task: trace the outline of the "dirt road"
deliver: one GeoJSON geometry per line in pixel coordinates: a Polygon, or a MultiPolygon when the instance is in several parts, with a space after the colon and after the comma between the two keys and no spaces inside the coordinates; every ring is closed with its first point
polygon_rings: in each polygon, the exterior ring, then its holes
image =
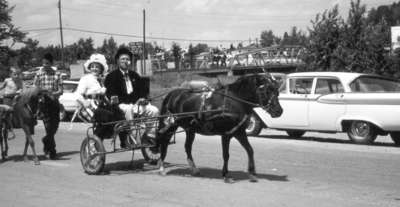
{"type": "MultiPolygon", "coordinates": [[[[105,173],[98,176],[89,176],[83,172],[79,158],[79,148],[87,126],[79,123],[74,123],[73,129],[69,129],[69,124],[63,122],[56,138],[57,146],[60,156],[59,160],[42,160],[40,166],[34,166],[32,162],[23,162],[21,155],[24,141],[21,130],[17,130],[17,139],[10,141],[11,148],[8,161],[0,163],[0,206],[58,206],[97,206],[223,206],[297,206],[301,207],[320,206],[349,206],[400,206],[400,150],[392,145],[387,137],[379,137],[375,146],[354,145],[347,142],[342,135],[307,133],[303,139],[297,140],[288,139],[283,133],[271,130],[263,131],[264,137],[253,137],[249,139],[254,149],[259,182],[250,184],[247,179],[247,158],[245,152],[235,140],[231,144],[229,169],[236,180],[235,184],[226,184],[221,180],[222,154],[219,136],[198,136],[193,147],[193,156],[202,173],[200,177],[192,177],[187,165],[183,145],[183,134],[178,135],[176,144],[170,146],[167,158],[168,166],[168,175],[164,177],[159,175],[155,166],[145,164],[139,151],[135,153],[134,161],[130,162],[132,154],[128,152],[107,156],[105,173]]],[[[39,124],[35,138],[37,151],[42,155],[42,146],[40,139],[44,128],[39,124]]],[[[104,144],[108,148],[111,144],[107,139],[104,144]]]]}

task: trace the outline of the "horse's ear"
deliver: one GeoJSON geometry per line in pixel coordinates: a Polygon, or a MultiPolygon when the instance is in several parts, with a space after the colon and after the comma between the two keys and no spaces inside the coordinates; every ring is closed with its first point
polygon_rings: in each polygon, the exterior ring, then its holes
{"type": "Polygon", "coordinates": [[[223,85],[219,77],[217,77],[217,88],[221,88],[223,85]]]}

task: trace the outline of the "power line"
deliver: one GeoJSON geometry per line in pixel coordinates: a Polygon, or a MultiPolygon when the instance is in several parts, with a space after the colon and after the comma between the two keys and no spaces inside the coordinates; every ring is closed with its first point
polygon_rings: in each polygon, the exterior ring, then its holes
{"type": "Polygon", "coordinates": [[[57,30],[60,28],[54,27],[52,28],[42,28],[34,29],[20,30],[23,32],[31,32],[42,31],[57,30]]]}
{"type": "MultiPolygon", "coordinates": [[[[227,40],[207,39],[196,39],[176,38],[169,38],[150,36],[146,36],[147,39],[158,40],[180,41],[186,41],[191,42],[189,41],[198,42],[240,42],[249,41],[247,40],[227,40]]],[[[97,31],[82,29],[70,27],[63,27],[63,30],[66,30],[80,32],[96,34],[100,34],[114,36],[128,37],[137,38],[143,38],[143,36],[139,35],[126,34],[118,33],[114,33],[97,31]]],[[[40,28],[36,29],[20,30],[24,32],[47,31],[58,30],[60,29],[56,27],[55,27],[53,28],[40,28]]]]}
{"type": "MultiPolygon", "coordinates": [[[[170,38],[146,36],[146,38],[154,40],[161,40],[178,41],[182,41],[205,42],[239,42],[248,41],[246,40],[227,40],[203,39],[195,39],[175,38],[170,38]]],[[[139,38],[143,38],[143,36],[139,35],[124,34],[118,33],[113,33],[96,31],[83,29],[74,28],[68,27],[64,27],[64,30],[67,30],[81,32],[97,34],[102,34],[114,36],[128,37],[139,38]]]]}

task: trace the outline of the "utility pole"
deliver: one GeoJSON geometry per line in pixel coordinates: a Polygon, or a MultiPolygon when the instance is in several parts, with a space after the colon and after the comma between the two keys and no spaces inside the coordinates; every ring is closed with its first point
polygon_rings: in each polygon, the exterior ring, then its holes
{"type": "Polygon", "coordinates": [[[143,59],[142,64],[142,75],[146,75],[146,56],[145,58],[146,50],[146,44],[145,29],[146,29],[145,26],[145,9],[143,9],[143,48],[142,52],[143,50],[142,59],[143,59]]]}
{"type": "Polygon", "coordinates": [[[61,57],[62,67],[64,68],[65,64],[64,66],[64,51],[63,34],[62,25],[61,8],[61,0],[58,1],[59,17],[59,27],[60,31],[61,43],[61,57]]]}

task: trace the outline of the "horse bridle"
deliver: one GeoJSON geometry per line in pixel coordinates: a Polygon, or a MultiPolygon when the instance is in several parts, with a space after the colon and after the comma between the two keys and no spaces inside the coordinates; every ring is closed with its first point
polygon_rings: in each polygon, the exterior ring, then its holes
{"type": "Polygon", "coordinates": [[[266,95],[268,94],[268,89],[267,84],[269,83],[266,83],[260,86],[256,89],[256,93],[258,97],[259,106],[263,108],[265,110],[269,110],[272,106],[272,100],[276,98],[277,95],[274,93],[273,92],[270,96],[266,95]],[[264,105],[262,104],[266,102],[266,104],[264,105]]]}

